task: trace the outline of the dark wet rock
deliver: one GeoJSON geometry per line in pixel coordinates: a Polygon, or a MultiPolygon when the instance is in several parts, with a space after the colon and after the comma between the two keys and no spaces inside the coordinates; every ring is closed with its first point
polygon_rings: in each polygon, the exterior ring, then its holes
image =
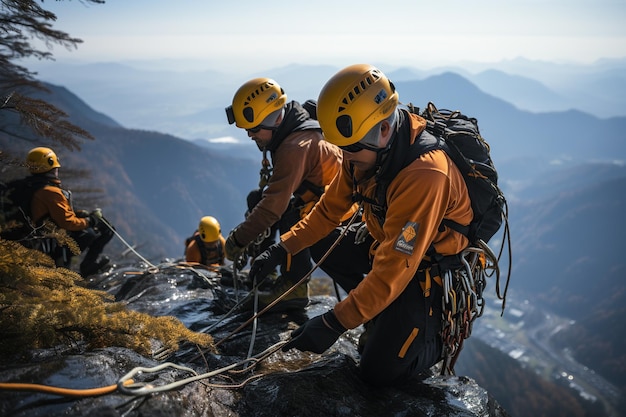
{"type": "Polygon", "coordinates": [[[218,344],[219,354],[199,350],[196,346],[183,346],[176,353],[160,352],[156,343],[153,350],[160,354],[159,359],[144,357],[130,350],[114,347],[85,352],[80,345],[68,349],[40,350],[18,358],[1,359],[0,381],[30,383],[75,389],[115,386],[126,375],[137,367],[152,368],[172,363],[186,368],[181,369],[169,366],[154,371],[134,374],[132,378],[139,386],[122,389],[113,387],[111,392],[100,396],[73,397],[30,391],[0,390],[0,415],[8,417],[90,416],[205,416],[209,417],[354,416],[485,416],[504,417],[509,416],[486,391],[467,377],[432,376],[391,388],[376,388],[359,379],[357,344],[361,329],[350,330],[324,355],[278,350],[255,364],[249,360],[248,352],[257,355],[285,340],[290,331],[307,319],[331,308],[335,301],[332,297],[315,296],[305,312],[293,314],[265,314],[242,328],[251,316],[249,312],[228,313],[229,309],[247,294],[242,290],[237,293],[231,288],[221,287],[218,273],[202,270],[193,270],[171,262],[148,271],[140,266],[118,267],[108,274],[92,278],[89,284],[93,288],[108,291],[130,308],[155,315],[174,315],[194,331],[209,331],[218,344]],[[169,387],[173,388],[152,393],[141,393],[141,389],[169,387]],[[214,375],[207,374],[239,363],[236,368],[214,375]],[[189,369],[204,377],[192,382],[181,383],[194,376],[189,369]]]}

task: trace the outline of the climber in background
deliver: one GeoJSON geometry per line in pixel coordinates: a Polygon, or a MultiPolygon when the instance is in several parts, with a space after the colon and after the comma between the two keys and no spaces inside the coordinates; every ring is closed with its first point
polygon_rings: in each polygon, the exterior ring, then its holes
{"type": "MultiPolygon", "coordinates": [[[[61,165],[57,156],[52,149],[44,147],[37,147],[30,150],[26,159],[26,164],[31,174],[34,183],[42,184],[41,188],[34,191],[30,205],[31,219],[35,225],[41,225],[46,219],[50,219],[56,226],[67,231],[69,236],[77,243],[84,256],[79,268],[80,274],[84,277],[101,272],[109,265],[110,259],[106,256],[99,258],[105,246],[114,235],[113,229],[103,222],[103,217],[99,208],[90,212],[83,210],[74,211],[71,191],[62,188],[59,173],[61,165]]],[[[56,265],[69,268],[71,264],[71,252],[61,245],[51,255],[55,260],[56,265]]]]}
{"type": "Polygon", "coordinates": [[[225,240],[221,233],[221,228],[217,218],[210,216],[205,216],[200,219],[198,228],[193,235],[186,240],[185,261],[197,263],[207,266],[217,266],[224,265],[225,257],[225,240]]]}
{"type": "MultiPolygon", "coordinates": [[[[250,210],[244,221],[231,231],[226,240],[226,257],[233,261],[244,255],[248,246],[269,229],[276,225],[282,234],[309,212],[341,168],[342,154],[338,147],[324,140],[318,123],[302,105],[295,101],[287,102],[287,96],[277,82],[269,78],[256,78],[246,82],[236,91],[231,105],[226,108],[228,122],[245,131],[263,153],[263,168],[259,194],[248,199],[250,210]],[[250,204],[255,197],[260,197],[255,204],[250,204]]],[[[305,249],[280,265],[280,274],[270,292],[259,294],[259,308],[264,308],[301,280],[311,269],[311,252],[305,249]]],[[[273,311],[304,309],[308,303],[308,285],[305,281],[273,307],[273,311]]],[[[258,280],[267,278],[267,274],[258,280]]]]}

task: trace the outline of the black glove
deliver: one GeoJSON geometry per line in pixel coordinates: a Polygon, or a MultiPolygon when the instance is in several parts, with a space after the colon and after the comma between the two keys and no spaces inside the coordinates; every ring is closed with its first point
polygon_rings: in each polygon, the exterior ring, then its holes
{"type": "Polygon", "coordinates": [[[258,282],[275,270],[276,266],[286,261],[287,256],[287,252],[280,242],[272,245],[253,260],[249,273],[249,278],[253,283],[256,278],[258,282]]]}
{"type": "Polygon", "coordinates": [[[324,314],[309,320],[291,333],[291,340],[282,347],[282,351],[286,351],[292,348],[295,348],[301,351],[309,351],[315,353],[321,354],[334,344],[336,341],[347,329],[343,327],[336,317],[332,309],[324,314]]]}
{"type": "Polygon", "coordinates": [[[89,223],[92,228],[97,228],[101,221],[103,217],[101,209],[98,208],[89,213],[88,217],[89,219],[89,223]]]}
{"type": "Polygon", "coordinates": [[[245,250],[245,246],[240,245],[235,237],[235,233],[238,228],[234,228],[229,234],[225,242],[225,255],[227,259],[233,261],[243,254],[244,250],[245,250]]]}
{"type": "Polygon", "coordinates": [[[100,218],[97,217],[92,214],[89,214],[87,218],[89,222],[89,226],[92,228],[96,228],[99,226],[100,222],[100,218]]]}
{"type": "Polygon", "coordinates": [[[89,216],[89,212],[86,210],[75,210],[75,215],[80,218],[85,218],[89,216]]]}

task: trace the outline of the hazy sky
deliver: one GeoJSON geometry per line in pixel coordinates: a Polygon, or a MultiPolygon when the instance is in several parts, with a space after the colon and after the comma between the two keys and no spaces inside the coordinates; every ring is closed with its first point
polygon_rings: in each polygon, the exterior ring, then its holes
{"type": "Polygon", "coordinates": [[[358,62],[387,62],[392,65],[434,66],[466,60],[492,62],[520,57],[536,60],[563,61],[590,63],[600,58],[626,57],[626,0],[445,0],[431,1],[409,0],[311,0],[307,1],[189,0],[107,0],[104,5],[85,5],[76,0],[55,1],[47,0],[42,6],[58,15],[55,27],[83,40],[78,49],[69,52],[59,46],[52,50],[57,60],[107,61],[161,59],[206,61],[208,67],[225,70],[270,68],[292,63],[329,64],[340,67],[358,62]]]}

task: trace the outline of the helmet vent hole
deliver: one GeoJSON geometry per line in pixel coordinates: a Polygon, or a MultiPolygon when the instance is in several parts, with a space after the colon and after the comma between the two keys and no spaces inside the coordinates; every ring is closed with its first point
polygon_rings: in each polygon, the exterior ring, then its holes
{"type": "Polygon", "coordinates": [[[254,121],[254,111],[252,107],[245,107],[243,110],[243,114],[246,121],[250,122],[250,123],[254,121]]]}
{"type": "Polygon", "coordinates": [[[348,138],[352,136],[352,118],[348,115],[341,115],[343,116],[339,116],[336,120],[336,126],[338,130],[344,137],[348,138]]]}

